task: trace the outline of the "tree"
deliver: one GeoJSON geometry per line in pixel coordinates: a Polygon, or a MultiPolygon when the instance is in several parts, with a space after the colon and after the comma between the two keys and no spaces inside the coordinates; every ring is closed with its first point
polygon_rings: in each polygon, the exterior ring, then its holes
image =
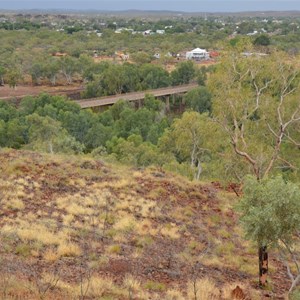
{"type": "MultiPolygon", "coordinates": [[[[254,176],[248,176],[245,181],[243,198],[239,204],[239,208],[242,214],[240,218],[241,223],[246,233],[246,237],[257,243],[260,249],[264,247],[274,247],[279,251],[280,256],[287,268],[288,275],[292,282],[289,291],[291,293],[300,281],[300,262],[295,252],[295,245],[300,242],[300,204],[299,200],[300,196],[300,190],[299,186],[290,182],[285,182],[280,176],[270,179],[264,179],[258,182],[254,176]],[[295,265],[296,275],[292,273],[289,260],[295,265]]],[[[267,261],[264,256],[260,256],[260,277],[266,281],[267,261]]]]}
{"type": "Polygon", "coordinates": [[[171,126],[170,130],[166,131],[160,140],[159,145],[162,151],[166,151],[173,152],[179,161],[188,161],[194,173],[194,179],[199,180],[201,174],[203,170],[203,163],[210,159],[210,151],[211,145],[210,143],[217,129],[214,123],[211,122],[206,114],[200,114],[196,112],[185,112],[180,119],[176,119],[171,126]]]}
{"type": "Polygon", "coordinates": [[[145,64],[140,67],[140,77],[141,81],[142,89],[155,89],[163,87],[169,86],[170,82],[170,78],[168,72],[166,71],[161,67],[156,65],[149,64],[145,64]]]}
{"type": "Polygon", "coordinates": [[[7,81],[10,87],[14,88],[14,90],[21,79],[22,77],[21,71],[17,68],[11,68],[7,73],[7,81]]]}
{"type": "MultiPolygon", "coordinates": [[[[299,71],[293,63],[288,63],[290,57],[283,53],[276,53],[267,57],[252,56],[245,58],[241,57],[240,52],[245,45],[237,45],[236,51],[232,51],[228,54],[210,77],[208,86],[213,96],[212,115],[216,123],[220,125],[233,150],[232,155],[238,157],[243,165],[245,174],[250,170],[246,167],[251,166],[250,171],[259,181],[267,177],[276,170],[290,169],[295,170],[294,160],[296,155],[283,156],[287,154],[282,150],[287,146],[297,152],[299,145],[299,135],[295,129],[300,124],[300,102],[297,94],[299,90],[299,71]]],[[[260,247],[259,252],[267,256],[267,244],[260,247]]],[[[261,285],[266,285],[266,276],[261,276],[259,280],[261,285]]],[[[259,269],[263,268],[260,261],[259,269]]]]}
{"type": "Polygon", "coordinates": [[[33,64],[30,69],[30,73],[32,78],[33,83],[36,85],[40,84],[40,79],[43,75],[43,67],[41,63],[36,62],[36,63],[33,64]]]}
{"type": "Polygon", "coordinates": [[[136,63],[140,65],[148,63],[152,62],[151,61],[151,57],[148,53],[144,52],[138,52],[132,55],[132,60],[136,63]]]}
{"type": "Polygon", "coordinates": [[[207,78],[207,72],[209,71],[207,67],[203,66],[196,72],[197,76],[197,81],[198,85],[203,86],[205,86],[207,78]]]}
{"type": "Polygon", "coordinates": [[[254,45],[259,46],[269,46],[271,42],[269,36],[265,34],[262,34],[255,38],[255,40],[253,42],[254,45]]]}
{"type": "Polygon", "coordinates": [[[189,108],[200,113],[209,112],[211,112],[211,95],[206,87],[201,86],[201,87],[196,88],[191,90],[186,94],[184,98],[187,108],[189,108]]]}
{"type": "Polygon", "coordinates": [[[188,84],[194,78],[196,73],[194,65],[192,61],[187,61],[185,62],[181,62],[173,72],[172,70],[171,76],[172,80],[172,84],[175,85],[188,84]]]}
{"type": "Polygon", "coordinates": [[[4,76],[6,72],[6,69],[2,66],[0,64],[0,86],[3,86],[4,84],[4,76]]]}
{"type": "Polygon", "coordinates": [[[95,123],[87,132],[85,136],[85,146],[86,144],[88,150],[94,149],[98,147],[105,147],[107,141],[111,139],[113,135],[113,130],[112,126],[104,126],[103,124],[99,123],[95,123]]]}
{"type": "Polygon", "coordinates": [[[4,121],[0,119],[0,147],[6,146],[6,125],[4,121]]]}
{"type": "Polygon", "coordinates": [[[7,122],[6,127],[6,132],[5,136],[6,138],[5,145],[8,147],[17,148],[17,149],[24,145],[27,141],[27,128],[26,124],[24,124],[20,118],[14,118],[7,122]]]}
{"type": "Polygon", "coordinates": [[[54,120],[47,116],[46,117],[42,117],[35,113],[34,114],[27,116],[26,119],[29,125],[29,144],[32,149],[38,150],[46,152],[53,154],[58,152],[69,153],[81,153],[84,149],[83,145],[76,141],[74,137],[70,136],[65,129],[62,128],[60,122],[54,120]]]}
{"type": "Polygon", "coordinates": [[[229,139],[235,154],[252,167],[252,172],[259,180],[269,175],[276,165],[279,169],[284,165],[293,168],[293,157],[283,157],[282,148],[286,145],[298,147],[296,127],[300,124],[300,104],[297,94],[299,87],[299,71],[291,64],[285,63],[288,59],[285,54],[281,53],[263,59],[255,56],[246,58],[242,58],[238,55],[233,54],[229,55],[211,76],[209,82],[209,89],[213,95],[212,108],[212,114],[214,119],[221,127],[229,139]]]}
{"type": "Polygon", "coordinates": [[[67,56],[66,57],[62,57],[59,61],[58,59],[58,63],[60,70],[65,77],[66,78],[67,84],[71,84],[73,80],[72,76],[73,78],[74,73],[78,71],[78,68],[77,59],[67,56]]]}
{"type": "Polygon", "coordinates": [[[55,86],[56,85],[56,81],[57,75],[59,71],[60,67],[59,68],[59,63],[56,58],[52,58],[51,56],[51,58],[47,60],[46,64],[44,66],[43,72],[44,74],[49,80],[51,84],[51,85],[55,86]]]}

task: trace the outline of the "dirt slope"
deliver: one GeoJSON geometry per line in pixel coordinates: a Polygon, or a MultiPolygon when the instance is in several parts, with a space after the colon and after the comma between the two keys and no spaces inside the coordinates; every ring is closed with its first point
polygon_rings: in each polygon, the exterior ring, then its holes
{"type": "Polygon", "coordinates": [[[140,170],[107,163],[85,157],[51,156],[24,151],[0,150],[0,229],[0,263],[0,298],[7,299],[177,299],[195,299],[194,294],[201,299],[233,299],[231,292],[238,284],[242,289],[246,299],[260,299],[264,294],[280,300],[287,286],[284,269],[276,260],[271,260],[272,291],[259,291],[256,286],[256,249],[243,240],[236,213],[231,208],[238,199],[234,193],[226,192],[214,184],[192,183],[183,178],[154,169],[140,170]]]}

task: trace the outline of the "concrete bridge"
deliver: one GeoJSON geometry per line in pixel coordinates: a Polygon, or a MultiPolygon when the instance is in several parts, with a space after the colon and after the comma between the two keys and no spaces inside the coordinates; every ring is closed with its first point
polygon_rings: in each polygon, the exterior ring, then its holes
{"type": "Polygon", "coordinates": [[[157,98],[162,97],[166,97],[167,105],[169,107],[169,96],[179,94],[184,94],[191,90],[191,89],[195,88],[199,85],[193,82],[192,84],[170,87],[156,89],[129,93],[115,95],[97,98],[84,99],[75,101],[83,108],[91,108],[105,106],[112,105],[117,102],[121,99],[125,101],[140,101],[145,99],[145,94],[150,94],[157,98]]]}

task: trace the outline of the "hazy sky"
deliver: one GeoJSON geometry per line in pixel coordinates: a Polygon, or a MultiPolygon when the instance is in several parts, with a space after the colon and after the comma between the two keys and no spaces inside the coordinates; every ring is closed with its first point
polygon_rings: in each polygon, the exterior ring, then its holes
{"type": "Polygon", "coordinates": [[[147,0],[132,1],[124,0],[112,0],[108,1],[94,0],[32,0],[0,0],[0,9],[62,9],[85,10],[126,10],[130,9],[145,10],[167,10],[193,12],[199,12],[203,11],[210,12],[225,12],[248,11],[285,10],[300,10],[300,0],[283,1],[281,0],[254,0],[250,1],[236,0],[227,1],[223,0],[209,0],[199,1],[193,0],[181,1],[165,0],[159,1],[155,0],[151,1],[147,0]]]}

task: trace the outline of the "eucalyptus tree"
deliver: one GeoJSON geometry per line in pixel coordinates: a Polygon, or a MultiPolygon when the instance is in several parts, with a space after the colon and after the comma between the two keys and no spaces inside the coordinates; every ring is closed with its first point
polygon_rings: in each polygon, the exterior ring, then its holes
{"type": "MultiPolygon", "coordinates": [[[[224,133],[224,144],[231,144],[231,157],[237,157],[241,162],[243,174],[251,173],[260,181],[272,174],[288,169],[292,172],[299,168],[295,163],[300,143],[299,127],[300,121],[300,108],[299,87],[300,72],[292,58],[282,52],[274,53],[268,56],[252,55],[243,56],[241,53],[244,49],[238,45],[234,51],[229,51],[223,58],[213,74],[209,78],[208,86],[213,97],[212,106],[212,116],[215,122],[219,124],[224,133]],[[290,151],[285,151],[286,147],[290,151]]],[[[267,258],[267,245],[260,245],[259,254],[264,258],[260,260],[260,284],[265,286],[267,269],[263,267],[267,258]]]]}

